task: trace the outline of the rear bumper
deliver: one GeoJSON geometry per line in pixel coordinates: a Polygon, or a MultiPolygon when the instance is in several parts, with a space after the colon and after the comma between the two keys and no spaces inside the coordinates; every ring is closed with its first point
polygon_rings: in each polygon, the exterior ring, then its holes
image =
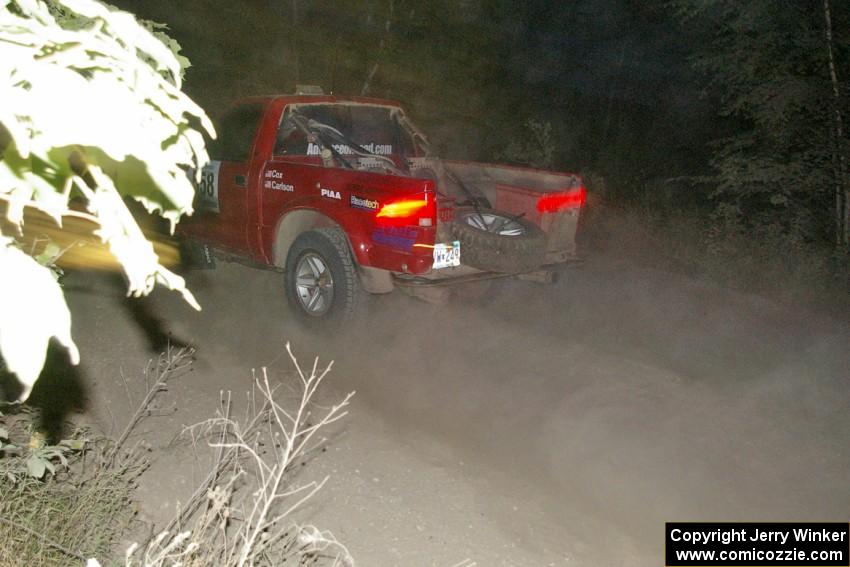
{"type": "Polygon", "coordinates": [[[547,272],[563,272],[580,266],[586,259],[582,256],[574,255],[563,261],[541,265],[533,270],[509,273],[483,271],[463,265],[455,268],[449,268],[438,270],[432,270],[425,274],[417,275],[393,273],[393,281],[396,285],[404,287],[429,287],[458,285],[478,281],[509,278],[547,272]]]}

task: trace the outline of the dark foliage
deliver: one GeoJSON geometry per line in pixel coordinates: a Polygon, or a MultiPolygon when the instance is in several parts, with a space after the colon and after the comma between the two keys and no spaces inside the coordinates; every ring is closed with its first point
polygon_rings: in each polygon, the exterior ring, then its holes
{"type": "Polygon", "coordinates": [[[712,162],[717,196],[727,209],[740,215],[750,227],[763,227],[777,223],[782,234],[809,242],[828,242],[843,231],[842,206],[836,207],[836,183],[843,183],[837,157],[847,151],[846,131],[839,141],[835,127],[836,111],[845,116],[850,109],[847,78],[850,60],[848,25],[850,14],[847,3],[779,3],[766,0],[747,2],[692,0],[678,0],[674,3],[684,30],[695,29],[706,40],[693,48],[693,65],[704,74],[719,103],[718,113],[729,118],[734,128],[715,141],[712,162]],[[831,43],[838,75],[838,97],[834,96],[828,56],[831,43]],[[831,7],[833,40],[828,43],[824,7],[831,7]]]}

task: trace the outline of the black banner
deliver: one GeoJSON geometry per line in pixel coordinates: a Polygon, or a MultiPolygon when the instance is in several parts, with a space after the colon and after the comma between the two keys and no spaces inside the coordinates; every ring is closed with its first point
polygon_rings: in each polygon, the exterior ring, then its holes
{"type": "Polygon", "coordinates": [[[740,567],[756,566],[761,567],[788,566],[815,567],[850,567],[850,524],[846,523],[667,523],[665,537],[665,566],[673,567],[729,566],[740,567]]]}

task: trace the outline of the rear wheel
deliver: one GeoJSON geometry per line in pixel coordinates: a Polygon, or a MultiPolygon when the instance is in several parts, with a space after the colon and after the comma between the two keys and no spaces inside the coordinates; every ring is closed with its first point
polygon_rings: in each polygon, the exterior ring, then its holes
{"type": "Polygon", "coordinates": [[[323,228],[309,231],[298,236],[292,245],[287,256],[284,276],[286,297],[295,317],[310,327],[325,327],[337,323],[343,323],[353,318],[360,298],[360,288],[356,268],[344,234],[338,229],[323,228]]]}

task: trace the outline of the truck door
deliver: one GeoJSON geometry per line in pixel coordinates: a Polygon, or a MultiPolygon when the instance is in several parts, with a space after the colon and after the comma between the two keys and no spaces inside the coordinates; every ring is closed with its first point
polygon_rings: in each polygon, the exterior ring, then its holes
{"type": "Polygon", "coordinates": [[[211,145],[210,152],[212,163],[205,168],[199,194],[198,212],[205,217],[201,230],[208,241],[215,245],[241,252],[248,249],[249,185],[251,181],[251,158],[254,151],[256,133],[264,112],[264,105],[260,103],[248,103],[234,107],[224,115],[219,124],[218,137],[211,145]]]}

